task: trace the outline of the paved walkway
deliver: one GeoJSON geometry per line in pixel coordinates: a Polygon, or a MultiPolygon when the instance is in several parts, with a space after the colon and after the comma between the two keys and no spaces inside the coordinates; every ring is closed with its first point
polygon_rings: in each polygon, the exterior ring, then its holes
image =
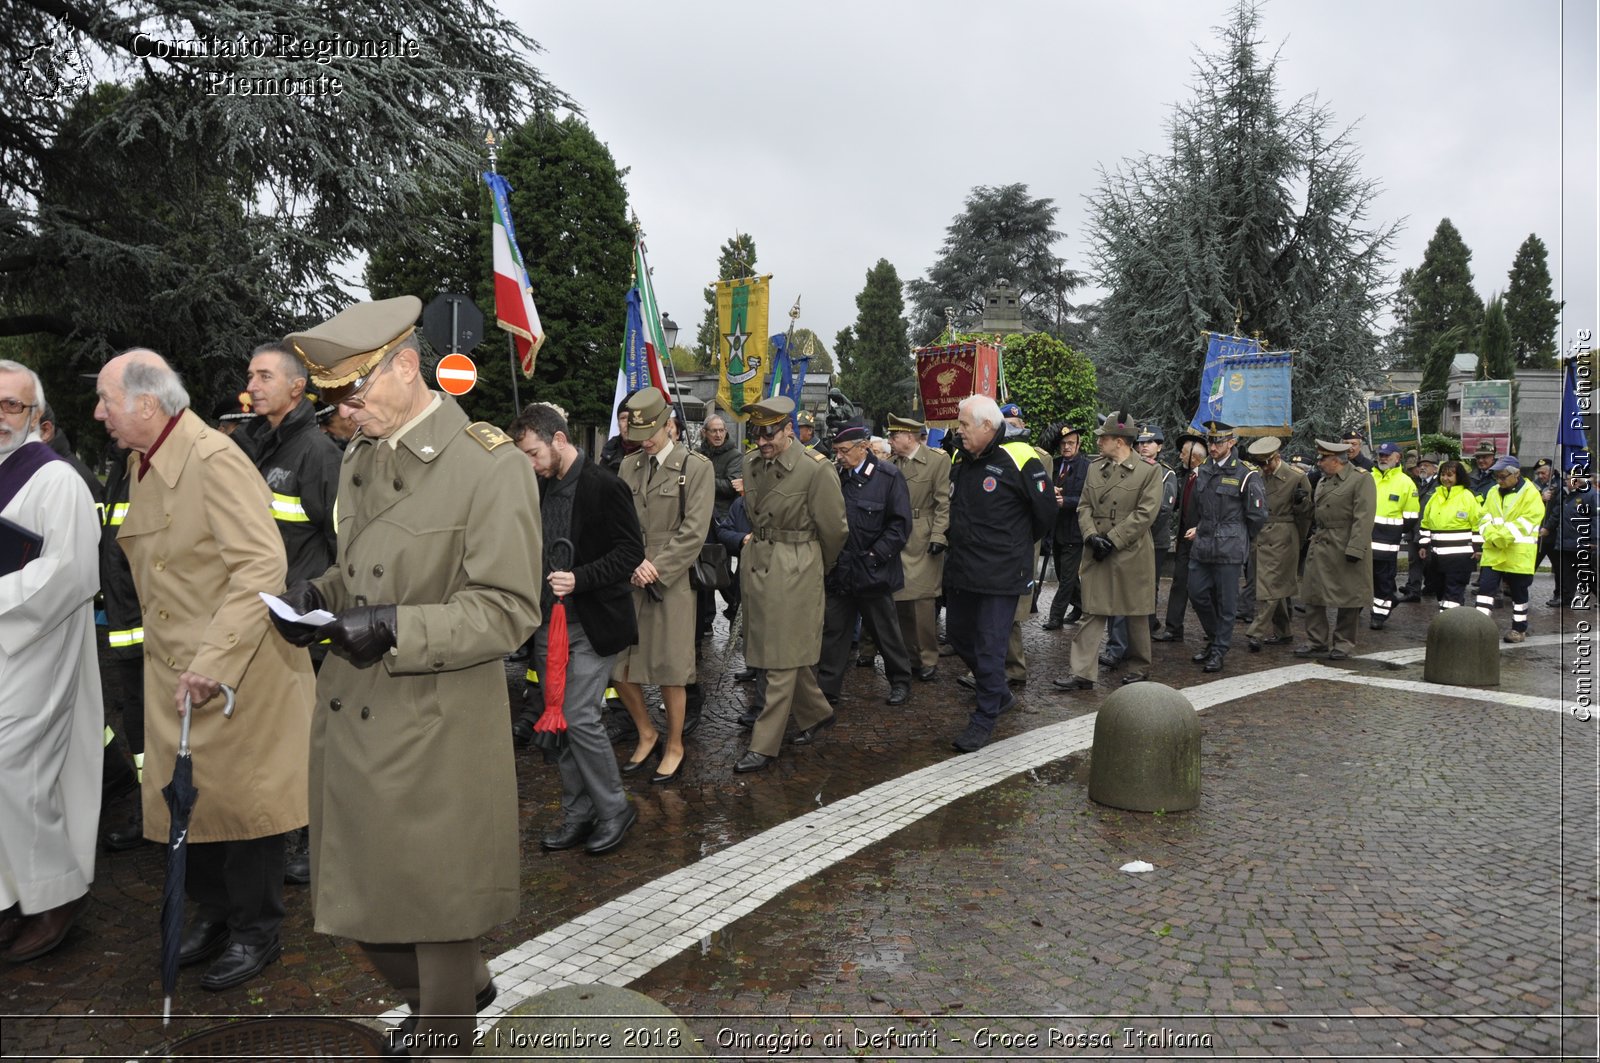
{"type": "MultiPolygon", "coordinates": [[[[1431,608],[1404,605],[1360,660],[1341,665],[1297,662],[1285,652],[1235,653],[1223,678],[1206,682],[1180,645],[1158,646],[1158,678],[1180,687],[1203,714],[1205,801],[1195,812],[1160,817],[1118,812],[1088,803],[1081,780],[1101,690],[1079,698],[1047,692],[1045,680],[1063,670],[1067,637],[1028,628],[1034,680],[990,747],[967,758],[948,751],[969,699],[948,674],[918,689],[909,712],[884,708],[882,676],[857,668],[831,737],[757,777],[732,776],[739,688],[722,677],[709,684],[713,716],[692,741],[687,778],[674,788],[634,786],[642,823],[613,857],[540,853],[534,840],[556,814],[555,775],[534,757],[522,758],[525,912],[489,942],[501,996],[486,1021],[530,995],[563,984],[629,985],[684,1013],[713,1055],[796,1058],[1055,1057],[1074,1054],[1594,1057],[1596,1041],[1596,725],[1574,716],[1571,631],[1507,648],[1500,691],[1448,690],[1420,683],[1420,643],[1431,608]],[[1117,870],[1135,858],[1156,866],[1143,876],[1117,870]]],[[[103,858],[92,909],[66,948],[42,963],[0,971],[0,1050],[8,1055],[128,1057],[161,1044],[152,934],[160,882],[157,850],[103,858]]],[[[306,1013],[395,1018],[394,1004],[349,944],[313,934],[298,890],[283,961],[251,986],[212,996],[185,972],[173,1034],[205,1027],[211,1015],[306,1013]]],[[[706,672],[735,663],[717,637],[706,672]]],[[[1558,617],[1535,607],[1534,630],[1552,630],[1558,617]]]]}

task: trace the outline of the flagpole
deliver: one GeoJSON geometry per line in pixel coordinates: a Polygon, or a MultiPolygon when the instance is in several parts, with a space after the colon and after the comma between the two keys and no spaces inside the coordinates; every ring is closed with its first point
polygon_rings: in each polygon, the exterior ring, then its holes
{"type": "MultiPolygon", "coordinates": [[[[642,226],[635,212],[632,217],[638,263],[643,267],[644,283],[651,285],[650,313],[659,315],[660,311],[654,300],[653,286],[649,277],[650,272],[646,256],[646,249],[643,239],[642,226]]],[[[670,378],[672,395],[668,396],[678,416],[682,418],[687,429],[688,420],[681,403],[681,389],[671,355],[671,350],[663,351],[662,361],[665,371],[670,378]]],[[[658,329],[662,326],[658,315],[652,324],[645,324],[646,329],[658,329]]],[[[662,347],[666,345],[665,337],[663,332],[662,337],[662,347]]],[[[636,276],[635,285],[639,283],[636,276]]]]}
{"type": "MultiPolygon", "coordinates": [[[[508,353],[513,401],[513,417],[521,413],[519,386],[517,376],[519,366],[514,337],[507,331],[508,353]]],[[[485,143],[489,157],[490,172],[497,174],[497,143],[492,128],[486,128],[485,143]]]]}

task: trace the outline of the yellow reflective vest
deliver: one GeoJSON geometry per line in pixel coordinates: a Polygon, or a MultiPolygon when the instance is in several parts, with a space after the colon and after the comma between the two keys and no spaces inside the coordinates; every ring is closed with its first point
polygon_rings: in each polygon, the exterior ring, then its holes
{"type": "Polygon", "coordinates": [[[1539,491],[1526,478],[1519,478],[1518,485],[1508,492],[1494,486],[1483,496],[1479,527],[1484,546],[1481,565],[1506,573],[1533,574],[1537,559],[1538,530],[1544,518],[1545,508],[1539,491]]]}

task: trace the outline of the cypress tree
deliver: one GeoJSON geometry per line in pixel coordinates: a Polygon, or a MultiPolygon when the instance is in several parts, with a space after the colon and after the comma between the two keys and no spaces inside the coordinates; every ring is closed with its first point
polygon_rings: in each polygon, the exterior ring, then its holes
{"type": "Polygon", "coordinates": [[[1509,286],[1505,294],[1505,314],[1511,334],[1511,344],[1516,366],[1523,368],[1547,369],[1556,366],[1556,335],[1562,303],[1553,299],[1546,244],[1535,234],[1530,234],[1518,249],[1509,273],[1509,286]]]}
{"type": "Polygon", "coordinates": [[[893,265],[881,258],[867,273],[864,286],[856,298],[858,317],[852,329],[852,343],[835,346],[840,360],[840,386],[872,424],[881,427],[890,411],[909,408],[910,397],[905,385],[913,373],[900,279],[893,265]]]}

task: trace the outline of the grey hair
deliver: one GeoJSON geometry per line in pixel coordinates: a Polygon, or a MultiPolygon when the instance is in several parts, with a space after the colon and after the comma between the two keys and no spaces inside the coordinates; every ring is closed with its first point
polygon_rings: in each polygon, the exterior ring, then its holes
{"type": "MultiPolygon", "coordinates": [[[[24,374],[31,379],[35,395],[35,403],[42,413],[48,411],[48,406],[43,385],[37,373],[29,367],[15,361],[0,359],[0,372],[4,372],[24,374]]],[[[41,416],[41,420],[54,418],[41,416]]]]}
{"type": "Polygon", "coordinates": [[[152,397],[165,415],[175,416],[190,407],[191,401],[178,373],[158,355],[149,351],[150,359],[133,359],[124,367],[121,383],[124,393],[124,409],[131,413],[135,398],[146,395],[152,397]]]}
{"type": "Polygon", "coordinates": [[[283,342],[268,342],[259,345],[251,351],[251,360],[260,355],[270,353],[278,355],[281,369],[290,381],[298,379],[309,383],[309,373],[304,361],[283,342]]]}
{"type": "Polygon", "coordinates": [[[986,424],[998,432],[1005,424],[998,405],[993,398],[983,395],[972,395],[960,401],[958,408],[959,412],[971,412],[978,421],[986,424]]]}

